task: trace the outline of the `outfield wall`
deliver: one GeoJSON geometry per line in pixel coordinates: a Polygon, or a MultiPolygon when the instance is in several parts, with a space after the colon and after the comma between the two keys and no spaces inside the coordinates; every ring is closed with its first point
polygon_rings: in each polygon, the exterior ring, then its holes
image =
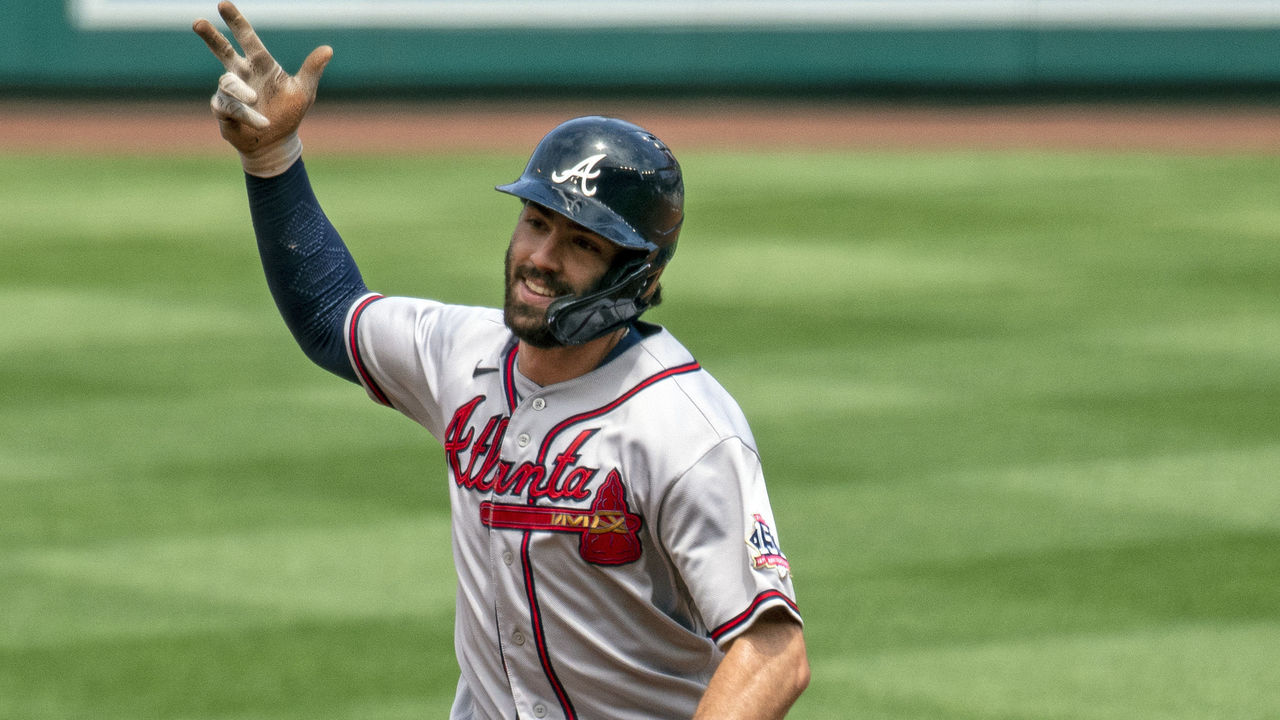
{"type": "MultiPolygon", "coordinates": [[[[834,91],[864,89],[1050,89],[1063,87],[1136,88],[1280,88],[1280,0],[827,0],[544,0],[537,2],[502,0],[242,0],[240,5],[284,65],[293,70],[313,46],[328,42],[337,52],[324,81],[328,90],[360,93],[409,89],[461,91],[544,90],[571,91],[677,89],[834,91]]],[[[139,92],[208,89],[221,68],[189,28],[195,17],[216,18],[215,0],[8,0],[0,34],[0,88],[66,91],[125,89],[139,92]]]]}

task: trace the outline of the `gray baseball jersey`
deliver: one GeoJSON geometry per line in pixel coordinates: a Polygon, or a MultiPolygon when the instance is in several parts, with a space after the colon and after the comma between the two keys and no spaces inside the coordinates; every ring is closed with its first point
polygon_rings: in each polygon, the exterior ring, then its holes
{"type": "Polygon", "coordinates": [[[355,303],[345,322],[349,357],[369,396],[423,425],[444,447],[450,480],[453,554],[457,575],[455,649],[461,674],[451,718],[690,718],[723,654],[722,648],[767,609],[780,608],[798,618],[787,560],[782,554],[754,440],[737,404],[665,329],[639,322],[631,331],[641,338],[605,365],[577,379],[541,388],[521,375],[518,346],[497,310],[370,295],[355,303]]]}

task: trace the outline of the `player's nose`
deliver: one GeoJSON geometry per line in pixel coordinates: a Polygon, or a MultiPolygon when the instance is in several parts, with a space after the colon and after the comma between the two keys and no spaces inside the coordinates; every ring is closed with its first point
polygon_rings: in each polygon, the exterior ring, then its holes
{"type": "Polygon", "coordinates": [[[563,250],[563,242],[558,232],[552,231],[538,238],[535,243],[529,256],[530,262],[543,272],[554,273],[561,269],[563,250]]]}

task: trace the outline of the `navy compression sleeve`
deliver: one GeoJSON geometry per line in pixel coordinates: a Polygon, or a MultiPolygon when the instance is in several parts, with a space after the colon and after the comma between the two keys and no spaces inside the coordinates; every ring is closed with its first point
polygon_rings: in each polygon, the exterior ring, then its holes
{"type": "Polygon", "coordinates": [[[346,314],[354,301],[368,292],[354,260],[336,230],[324,214],[311,188],[303,163],[300,159],[283,174],[272,178],[246,177],[251,215],[267,283],[279,310],[295,339],[308,357],[322,368],[353,382],[359,382],[347,356],[343,336],[343,326],[346,314]]]}

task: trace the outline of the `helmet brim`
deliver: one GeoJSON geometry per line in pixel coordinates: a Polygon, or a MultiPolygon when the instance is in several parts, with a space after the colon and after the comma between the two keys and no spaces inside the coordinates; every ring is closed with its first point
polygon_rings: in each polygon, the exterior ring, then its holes
{"type": "Polygon", "coordinates": [[[619,215],[599,201],[537,178],[523,177],[512,183],[496,186],[497,190],[537,204],[557,213],[582,226],[624,249],[649,253],[657,250],[659,246],[647,240],[619,215]]]}

